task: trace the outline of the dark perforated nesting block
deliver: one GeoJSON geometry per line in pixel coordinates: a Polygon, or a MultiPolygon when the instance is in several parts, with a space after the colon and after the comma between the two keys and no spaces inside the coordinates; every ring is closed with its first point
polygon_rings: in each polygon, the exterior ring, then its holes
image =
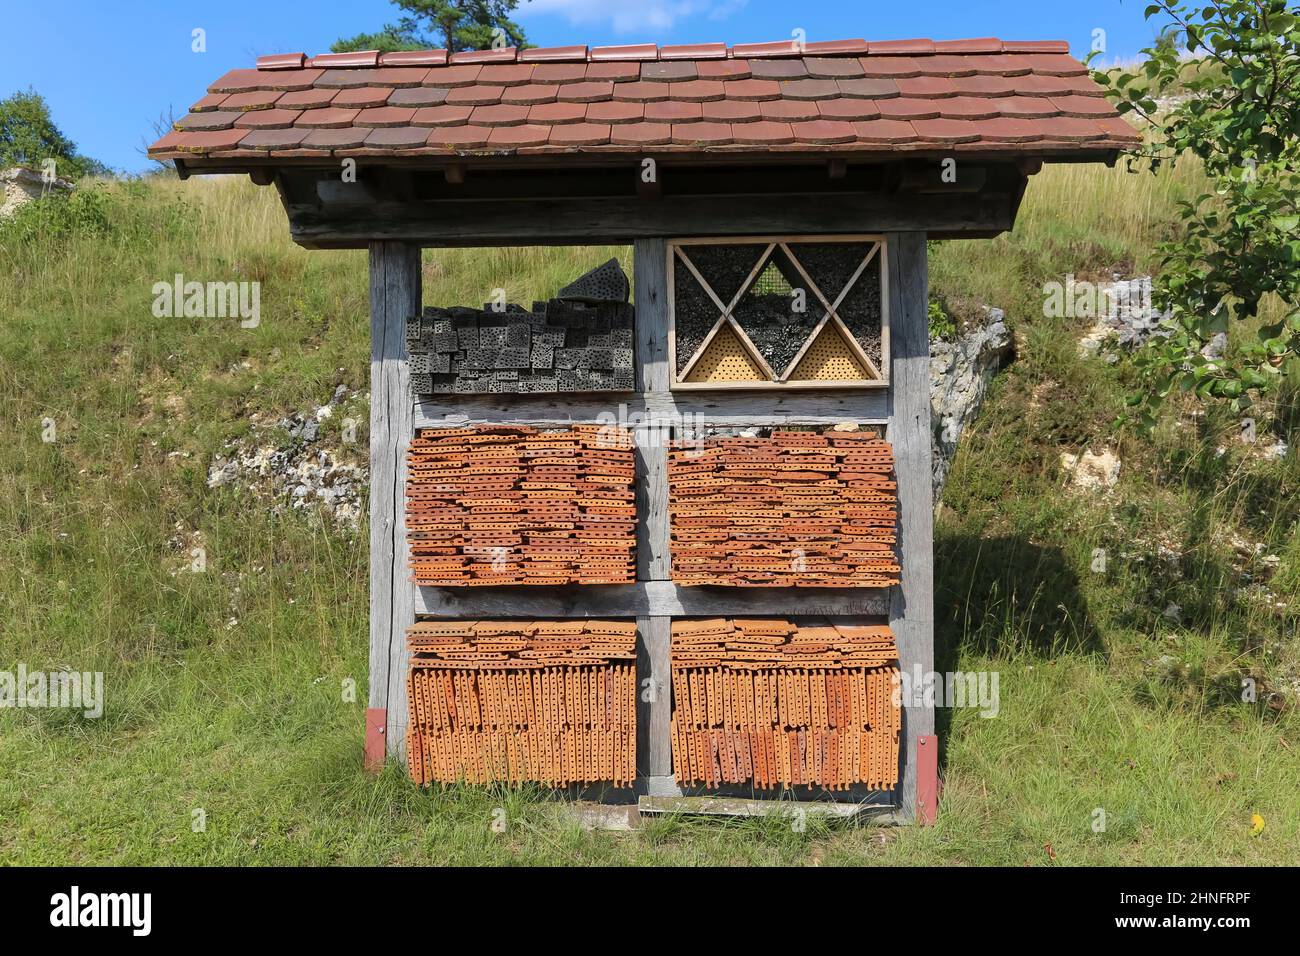
{"type": "Polygon", "coordinates": [[[431,375],[412,373],[410,376],[410,389],[413,394],[427,394],[433,391],[433,380],[431,375]]]}
{"type": "Polygon", "coordinates": [[[495,368],[518,369],[526,369],[530,367],[531,360],[529,350],[525,348],[514,348],[508,347],[503,349],[498,353],[495,364],[495,368]]]}
{"type": "Polygon", "coordinates": [[[430,356],[426,353],[414,353],[410,355],[408,360],[409,370],[412,376],[419,375],[427,375],[431,370],[430,356]]]}
{"type": "Polygon", "coordinates": [[[521,379],[518,385],[518,392],[525,393],[558,392],[558,381],[555,377],[538,376],[526,379],[521,379]]]}
{"type": "Polygon", "coordinates": [[[434,373],[433,387],[439,391],[536,393],[569,390],[629,389],[633,387],[633,307],[624,299],[620,301],[583,300],[535,302],[530,313],[513,304],[504,307],[425,309],[420,319],[408,325],[408,353],[425,356],[414,363],[413,373],[434,373]],[[600,375],[587,374],[599,369],[600,375]]]}
{"type": "Polygon", "coordinates": [[[603,369],[612,369],[614,365],[614,350],[609,348],[589,348],[585,352],[578,368],[603,369]]]}
{"type": "Polygon", "coordinates": [[[554,349],[550,346],[543,343],[534,343],[531,354],[531,364],[534,369],[552,369],[554,361],[554,349]]]}
{"type": "Polygon", "coordinates": [[[462,350],[466,349],[479,347],[479,333],[477,325],[459,325],[456,330],[458,348],[462,350]]]}
{"type": "Polygon", "coordinates": [[[630,291],[630,284],[617,260],[612,258],[559,291],[557,299],[568,301],[599,302],[626,302],[630,291]]]}
{"type": "Polygon", "coordinates": [[[474,369],[487,370],[497,366],[497,350],[488,348],[466,349],[461,368],[466,371],[474,369]]]}

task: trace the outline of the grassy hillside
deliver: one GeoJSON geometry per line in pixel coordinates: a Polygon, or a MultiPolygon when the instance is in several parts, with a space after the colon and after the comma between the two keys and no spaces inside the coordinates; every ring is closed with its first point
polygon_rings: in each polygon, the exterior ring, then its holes
{"type": "MultiPolygon", "coordinates": [[[[338,384],[365,392],[369,352],[365,253],[301,251],[293,246],[273,191],[239,181],[163,180],[103,187],[65,212],[36,211],[0,234],[0,667],[106,672],[106,716],[93,722],[59,710],[0,711],[0,863],[1003,863],[1293,863],[1300,830],[1299,654],[1300,472],[1295,456],[1269,461],[1235,439],[1239,424],[1219,413],[1174,409],[1152,440],[1116,428],[1130,369],[1078,357],[1074,343],[1088,322],[1042,319],[1042,282],[1152,269],[1152,244],[1174,228],[1173,201],[1197,186],[1190,172],[1152,177],[1090,167],[1059,167],[1035,176],[1013,235],[935,247],[931,284],[958,318],[975,316],[982,302],[1005,308],[1020,345],[1019,361],[998,380],[981,420],[964,438],[937,526],[939,668],[1000,672],[1001,715],[941,712],[947,791],[937,827],[903,831],[664,820],[624,835],[585,833],[541,795],[464,789],[418,792],[394,768],[375,781],[361,772],[360,747],[366,680],[366,537],[305,512],[273,513],[237,488],[207,489],[211,456],[262,420],[324,404],[338,384]],[[235,320],[154,318],[151,287],[180,273],[194,280],[261,280],[262,325],[242,330],[235,320]],[[1112,447],[1124,460],[1119,486],[1108,496],[1073,495],[1063,487],[1060,453],[1112,447]],[[206,573],[178,573],[196,540],[206,549],[206,573]],[[1259,703],[1239,702],[1242,677],[1258,681],[1259,703]],[[495,807],[508,810],[506,833],[490,828],[495,807]],[[1091,571],[1094,548],[1107,549],[1107,571],[1091,571]],[[53,419],[58,440],[42,441],[42,420],[53,419]],[[1092,830],[1095,808],[1106,809],[1106,832],[1092,830]],[[346,680],[356,681],[359,703],[343,700],[346,680]],[[1251,835],[1252,812],[1266,819],[1264,832],[1251,835]],[[191,829],[201,808],[207,832],[191,829]]],[[[426,302],[477,304],[502,285],[513,302],[546,296],[609,249],[435,252],[424,257],[426,302]]],[[[1293,401],[1275,410],[1280,435],[1297,420],[1293,401]]]]}

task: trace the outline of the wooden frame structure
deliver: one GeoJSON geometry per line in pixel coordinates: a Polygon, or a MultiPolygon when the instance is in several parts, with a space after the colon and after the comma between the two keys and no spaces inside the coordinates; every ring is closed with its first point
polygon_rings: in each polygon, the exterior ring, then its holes
{"type": "MultiPolygon", "coordinates": [[[[679,796],[671,765],[670,623],[679,616],[825,616],[843,621],[888,620],[898,642],[900,668],[910,674],[933,670],[933,564],[927,241],[932,238],[985,238],[1010,228],[1032,167],[991,162],[978,190],[936,191],[938,163],[909,159],[892,174],[878,166],[850,167],[847,177],[810,176],[806,164],[789,167],[806,192],[790,196],[774,185],[790,180],[765,166],[763,174],[709,177],[718,194],[638,195],[630,183],[627,196],[547,197],[537,187],[519,196],[515,167],[484,169],[479,180],[516,184],[501,195],[461,170],[477,199],[470,205],[449,187],[442,170],[380,166],[343,190],[330,170],[288,167],[273,174],[297,242],[310,248],[369,248],[372,348],[370,689],[367,730],[367,764],[403,757],[407,725],[404,685],[409,659],[403,634],[416,615],[480,619],[558,617],[636,618],[639,679],[656,687],[638,712],[638,791],[648,798],[679,796]],[[623,423],[637,430],[637,582],[625,585],[547,588],[444,588],[411,584],[404,538],[405,447],[416,428],[480,424],[563,426],[581,422],[623,423]],[[665,438],[684,423],[694,427],[830,426],[847,420],[882,428],[895,450],[900,517],[901,584],[891,589],[722,589],[678,586],[671,579],[665,438]],[[420,252],[430,247],[631,243],[633,246],[635,392],[603,395],[441,395],[416,402],[409,394],[403,324],[422,307],[420,252]],[[671,336],[670,242],[733,241],[750,236],[843,240],[867,237],[883,242],[882,311],[888,318],[888,382],[849,387],[749,389],[675,389],[671,336]]],[[[850,793],[882,822],[931,822],[937,808],[938,767],[933,706],[904,701],[900,784],[891,795],[850,793]]],[[[638,167],[624,167],[620,175],[634,184],[638,167]]],[[[675,176],[666,157],[660,170],[675,176]]]]}
{"type": "Polygon", "coordinates": [[[669,360],[672,390],[698,390],[741,389],[756,391],[779,389],[831,389],[888,388],[890,363],[889,342],[888,247],[883,235],[747,236],[722,239],[680,239],[667,242],[667,283],[669,307],[669,360]],[[775,249],[783,250],[814,294],[825,314],[809,334],[802,347],[781,373],[772,368],[752,344],[732,314],[753,284],[775,249]],[[721,313],[720,319],[697,348],[687,365],[678,371],[676,342],[675,285],[678,263],[690,272],[721,313]],[[683,250],[695,245],[765,244],[766,248],[730,303],[723,303],[683,250]],[[830,302],[788,246],[809,242],[876,243],[834,301],[830,302]],[[873,264],[881,269],[881,361],[879,369],[845,327],[837,312],[844,298],[866,269],[873,264]],[[759,367],[769,373],[772,381],[727,383],[693,383],[684,379],[703,355],[714,335],[727,324],[737,333],[743,346],[759,367]],[[790,381],[789,376],[828,323],[834,323],[858,361],[878,377],[870,380],[830,381],[790,381]]]}
{"type": "MultiPolygon", "coordinates": [[[[655,797],[681,793],[673,778],[668,728],[671,715],[669,636],[673,616],[817,615],[850,621],[888,618],[897,637],[902,669],[931,671],[933,620],[928,312],[925,234],[920,232],[888,233],[888,310],[895,326],[891,342],[894,381],[889,389],[735,395],[673,394],[671,379],[666,238],[634,241],[637,393],[632,398],[582,399],[557,405],[554,396],[439,396],[438,402],[409,399],[402,324],[421,307],[419,245],[385,240],[370,244],[372,325],[370,710],[373,723],[383,720],[386,755],[401,757],[407,728],[404,683],[409,659],[403,633],[416,614],[477,618],[635,617],[638,623],[640,680],[655,687],[640,704],[638,760],[642,792],[655,797]],[[594,587],[461,589],[410,584],[404,537],[405,447],[415,428],[470,424],[509,423],[549,426],[620,419],[637,430],[638,580],[636,584],[594,587]],[[889,591],[862,589],[715,589],[682,587],[671,582],[665,438],[678,426],[831,425],[848,420],[882,427],[895,449],[901,515],[902,585],[889,591]]],[[[874,800],[873,806],[885,820],[910,821],[917,816],[918,792],[934,791],[934,782],[918,778],[918,750],[934,732],[933,710],[908,706],[904,713],[901,784],[894,801],[874,800]]]]}

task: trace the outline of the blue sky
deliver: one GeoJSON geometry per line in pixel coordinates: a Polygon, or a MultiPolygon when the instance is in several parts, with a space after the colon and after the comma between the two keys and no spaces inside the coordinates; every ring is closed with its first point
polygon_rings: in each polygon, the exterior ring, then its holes
{"type": "MultiPolygon", "coordinates": [[[[32,86],[49,100],[56,122],[83,153],[123,170],[146,169],[141,143],[153,139],[153,125],[170,107],[179,116],[202,95],[206,85],[232,67],[251,66],[256,55],[278,52],[323,52],[338,37],[371,30],[398,17],[388,0],[315,0],[309,3],[256,0],[175,3],[171,0],[44,0],[7,4],[0,44],[0,98],[32,86]],[[207,52],[192,52],[192,31],[205,30],[207,52]]],[[[1008,0],[986,3],[969,0],[811,0],[526,0],[515,14],[534,45],[777,40],[802,28],[808,41],[854,37],[873,39],[997,36],[1006,39],[1065,39],[1080,58],[1091,49],[1095,29],[1105,31],[1105,59],[1131,59],[1152,40],[1156,28],[1143,19],[1144,0],[1008,0]]]]}

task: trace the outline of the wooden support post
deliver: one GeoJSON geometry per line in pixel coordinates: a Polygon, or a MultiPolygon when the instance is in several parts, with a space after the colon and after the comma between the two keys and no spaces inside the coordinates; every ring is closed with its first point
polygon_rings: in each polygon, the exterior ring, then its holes
{"type": "MultiPolygon", "coordinates": [[[[638,773],[644,793],[673,792],[670,737],[671,702],[670,647],[671,618],[666,616],[638,617],[639,644],[638,665],[640,698],[638,756],[638,773]]],[[[671,384],[668,360],[668,303],[666,245],[663,239],[641,239],[634,243],[634,280],[636,316],[635,363],[642,393],[667,395],[671,384]]],[[[671,577],[666,441],[672,437],[671,423],[657,423],[636,429],[638,470],[638,579],[642,581],[668,581],[671,577]]]]}
{"type": "MultiPolygon", "coordinates": [[[[891,625],[898,644],[900,667],[908,677],[923,676],[933,670],[933,506],[931,452],[930,360],[928,324],[928,271],[925,233],[911,232],[888,235],[888,291],[890,303],[893,413],[888,435],[895,452],[900,518],[901,585],[895,589],[891,605],[891,625]]],[[[935,751],[933,705],[914,706],[906,697],[903,702],[902,775],[898,811],[901,820],[917,821],[919,795],[937,793],[937,759],[919,760],[920,739],[929,736],[931,749],[935,751]],[[922,771],[930,779],[920,780],[922,771]]]]}
{"type": "Polygon", "coordinates": [[[370,458],[370,596],[369,709],[387,711],[384,732],[387,756],[403,752],[407,722],[405,679],[408,659],[404,631],[413,621],[413,598],[404,537],[405,511],[405,448],[411,436],[412,402],[409,394],[404,332],[406,319],[418,313],[421,306],[420,248],[414,244],[384,241],[370,243],[371,361],[370,458]]]}

